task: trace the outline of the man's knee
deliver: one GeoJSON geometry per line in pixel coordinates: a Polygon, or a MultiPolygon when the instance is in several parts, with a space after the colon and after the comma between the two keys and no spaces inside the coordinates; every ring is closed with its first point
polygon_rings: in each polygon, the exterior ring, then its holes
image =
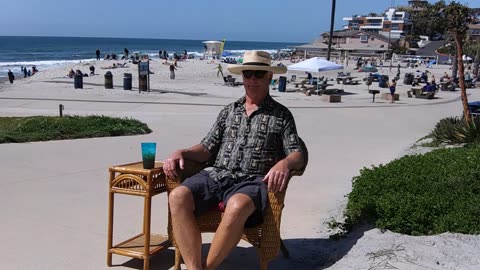
{"type": "Polygon", "coordinates": [[[248,196],[244,194],[236,194],[229,199],[227,203],[227,208],[226,206],[225,214],[226,216],[230,216],[233,218],[242,218],[246,220],[255,210],[255,206],[252,199],[248,196]]]}
{"type": "Polygon", "coordinates": [[[192,192],[187,187],[183,186],[179,186],[171,191],[169,195],[169,202],[170,208],[172,212],[175,212],[180,209],[189,210],[193,211],[195,206],[194,207],[194,202],[192,192]]]}

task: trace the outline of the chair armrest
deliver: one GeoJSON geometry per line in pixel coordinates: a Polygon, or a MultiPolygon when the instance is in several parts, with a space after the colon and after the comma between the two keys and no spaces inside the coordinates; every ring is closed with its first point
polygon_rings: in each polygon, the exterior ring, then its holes
{"type": "Polygon", "coordinates": [[[291,176],[299,176],[303,175],[303,174],[305,170],[305,168],[301,170],[295,170],[291,172],[291,176]]]}

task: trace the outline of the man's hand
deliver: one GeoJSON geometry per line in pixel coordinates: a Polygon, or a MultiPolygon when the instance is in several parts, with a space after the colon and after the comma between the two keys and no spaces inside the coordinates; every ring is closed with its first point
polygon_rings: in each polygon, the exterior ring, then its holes
{"type": "Polygon", "coordinates": [[[267,183],[269,192],[276,192],[283,191],[285,188],[287,184],[288,179],[290,175],[290,170],[288,165],[288,161],[285,159],[276,163],[269,171],[265,176],[263,180],[263,181],[267,183]]]}
{"type": "Polygon", "coordinates": [[[165,174],[168,178],[173,178],[178,176],[177,167],[178,165],[182,171],[184,168],[184,157],[182,151],[183,150],[178,150],[174,152],[164,161],[163,168],[163,170],[165,174]]]}

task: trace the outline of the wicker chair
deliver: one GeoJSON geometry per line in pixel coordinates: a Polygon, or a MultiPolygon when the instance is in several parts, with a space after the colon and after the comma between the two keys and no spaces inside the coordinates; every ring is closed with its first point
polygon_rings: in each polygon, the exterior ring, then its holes
{"type": "MultiPolygon", "coordinates": [[[[286,193],[286,187],[284,191],[275,193],[271,192],[268,193],[268,204],[265,210],[264,217],[264,222],[259,226],[252,228],[245,228],[241,238],[256,247],[260,258],[260,270],[267,270],[269,262],[276,257],[281,249],[284,256],[288,258],[289,254],[280,237],[280,228],[282,211],[284,207],[284,201],[286,193]]],[[[223,213],[218,210],[211,210],[196,218],[201,232],[216,232],[219,224],[222,218],[223,213]]],[[[191,161],[185,161],[185,169],[181,171],[179,177],[172,179],[167,177],[167,191],[168,193],[178,186],[185,179],[197,173],[207,166],[191,161]]],[[[181,253],[177,247],[175,250],[175,270],[180,270],[181,259],[181,253]]],[[[299,176],[303,174],[305,168],[300,171],[293,171],[291,176],[299,176]]],[[[305,164],[308,162],[308,152],[304,152],[305,164]]],[[[171,224],[169,224],[169,232],[172,232],[171,224]]],[[[305,150],[306,151],[305,143],[301,141],[305,150]]],[[[175,239],[173,243],[176,248],[175,239]]]]}

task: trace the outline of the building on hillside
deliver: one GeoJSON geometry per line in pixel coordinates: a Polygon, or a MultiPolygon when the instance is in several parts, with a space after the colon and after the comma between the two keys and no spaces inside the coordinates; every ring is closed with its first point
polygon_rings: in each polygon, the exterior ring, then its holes
{"type": "Polygon", "coordinates": [[[399,39],[403,35],[410,33],[412,23],[409,18],[409,14],[404,11],[397,11],[393,8],[389,8],[383,15],[369,16],[360,16],[344,17],[343,20],[349,23],[343,27],[344,29],[361,31],[377,33],[390,38],[399,39]]]}
{"type": "MultiPolygon", "coordinates": [[[[375,57],[385,59],[390,46],[389,45],[389,39],[376,33],[353,30],[342,30],[333,32],[331,56],[341,59],[350,56],[375,57]]],[[[306,58],[317,56],[327,56],[328,47],[329,33],[325,32],[315,42],[294,47],[299,54],[306,58]]]]}
{"type": "Polygon", "coordinates": [[[408,3],[409,8],[410,8],[414,11],[420,11],[424,10],[427,6],[428,5],[428,1],[426,0],[409,0],[408,3]]]}
{"type": "Polygon", "coordinates": [[[468,32],[468,34],[471,39],[480,40],[480,24],[471,24],[467,27],[469,27],[468,32]]]}

